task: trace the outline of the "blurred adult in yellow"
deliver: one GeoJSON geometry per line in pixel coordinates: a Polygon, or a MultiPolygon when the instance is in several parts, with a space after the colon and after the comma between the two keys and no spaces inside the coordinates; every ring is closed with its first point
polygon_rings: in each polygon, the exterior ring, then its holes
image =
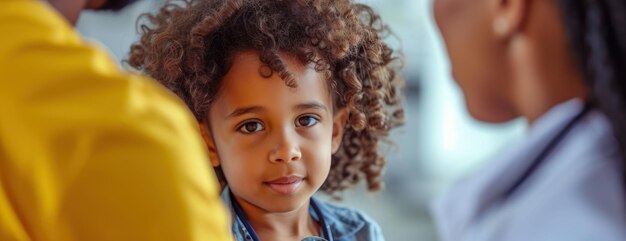
{"type": "Polygon", "coordinates": [[[230,240],[227,215],[218,195],[218,186],[192,116],[175,96],[148,79],[121,71],[105,52],[82,41],[71,27],[82,9],[119,8],[118,1],[88,0],[2,0],[0,7],[0,65],[0,241],[49,240],[138,240],[209,240],[213,241],[230,240]]]}

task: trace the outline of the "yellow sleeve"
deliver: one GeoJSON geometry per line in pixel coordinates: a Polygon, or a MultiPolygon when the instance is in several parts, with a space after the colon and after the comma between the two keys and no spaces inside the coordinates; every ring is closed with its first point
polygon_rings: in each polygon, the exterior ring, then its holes
{"type": "Polygon", "coordinates": [[[73,241],[126,240],[143,241],[230,240],[229,223],[225,209],[219,197],[218,186],[197,130],[197,124],[181,102],[153,81],[119,71],[117,67],[103,51],[83,43],[70,26],[49,7],[40,1],[28,0],[1,0],[0,5],[0,88],[0,240],[7,241],[46,240],[73,241]]]}

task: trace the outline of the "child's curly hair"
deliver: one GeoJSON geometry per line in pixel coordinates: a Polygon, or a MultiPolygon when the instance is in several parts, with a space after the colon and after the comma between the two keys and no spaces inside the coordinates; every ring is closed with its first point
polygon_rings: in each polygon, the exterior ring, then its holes
{"type": "Polygon", "coordinates": [[[369,190],[379,190],[382,186],[381,176],[385,161],[378,144],[387,137],[391,129],[402,124],[404,115],[401,100],[403,81],[398,74],[401,62],[383,39],[389,32],[378,16],[370,7],[347,0],[181,0],[167,2],[158,13],[143,15],[149,23],[140,25],[142,36],[139,42],[132,45],[128,62],[133,67],[155,78],[185,101],[200,122],[207,122],[209,107],[220,89],[221,81],[230,68],[234,54],[248,50],[259,51],[260,59],[271,71],[259,71],[265,77],[276,72],[291,88],[297,85],[278,53],[284,53],[296,57],[306,64],[313,64],[316,70],[327,79],[337,108],[347,108],[349,116],[341,148],[332,158],[330,174],[321,189],[330,194],[358,183],[362,178],[366,177],[369,190]]]}

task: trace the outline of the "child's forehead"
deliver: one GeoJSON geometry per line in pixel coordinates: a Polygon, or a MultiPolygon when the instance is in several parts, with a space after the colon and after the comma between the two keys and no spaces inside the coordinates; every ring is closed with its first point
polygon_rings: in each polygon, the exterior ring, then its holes
{"type": "Polygon", "coordinates": [[[280,53],[280,60],[285,67],[285,71],[292,77],[296,86],[288,86],[287,81],[282,78],[280,72],[272,69],[260,60],[258,52],[249,51],[236,54],[233,56],[231,65],[228,71],[224,76],[222,80],[222,86],[230,86],[233,90],[246,91],[253,91],[253,86],[271,86],[272,88],[279,89],[285,88],[293,92],[298,92],[302,90],[315,91],[320,89],[329,94],[328,81],[323,74],[315,70],[314,66],[303,63],[294,57],[280,53]],[[280,80],[278,82],[273,80],[280,80]]]}
{"type": "Polygon", "coordinates": [[[281,58],[287,67],[287,69],[292,75],[297,86],[293,87],[288,86],[284,80],[277,73],[265,78],[261,72],[264,68],[268,68],[259,60],[259,55],[253,52],[244,52],[232,57],[232,65],[228,72],[223,78],[221,87],[216,100],[212,105],[221,105],[227,109],[238,108],[241,106],[265,106],[269,108],[278,107],[290,107],[299,105],[305,103],[320,103],[330,109],[332,105],[332,99],[327,82],[323,75],[310,66],[305,66],[294,58],[286,56],[281,58]]]}

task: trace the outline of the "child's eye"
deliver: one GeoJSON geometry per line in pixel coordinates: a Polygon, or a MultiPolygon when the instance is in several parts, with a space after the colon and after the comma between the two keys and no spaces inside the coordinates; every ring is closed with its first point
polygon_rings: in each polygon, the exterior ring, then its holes
{"type": "Polygon", "coordinates": [[[315,117],[311,116],[301,116],[303,117],[299,117],[296,121],[296,126],[301,127],[309,127],[314,125],[318,123],[319,121],[319,119],[315,117]]]}
{"type": "Polygon", "coordinates": [[[263,125],[258,121],[250,121],[241,125],[238,129],[238,131],[239,131],[246,134],[250,134],[255,133],[261,131],[265,129],[263,125]]]}

